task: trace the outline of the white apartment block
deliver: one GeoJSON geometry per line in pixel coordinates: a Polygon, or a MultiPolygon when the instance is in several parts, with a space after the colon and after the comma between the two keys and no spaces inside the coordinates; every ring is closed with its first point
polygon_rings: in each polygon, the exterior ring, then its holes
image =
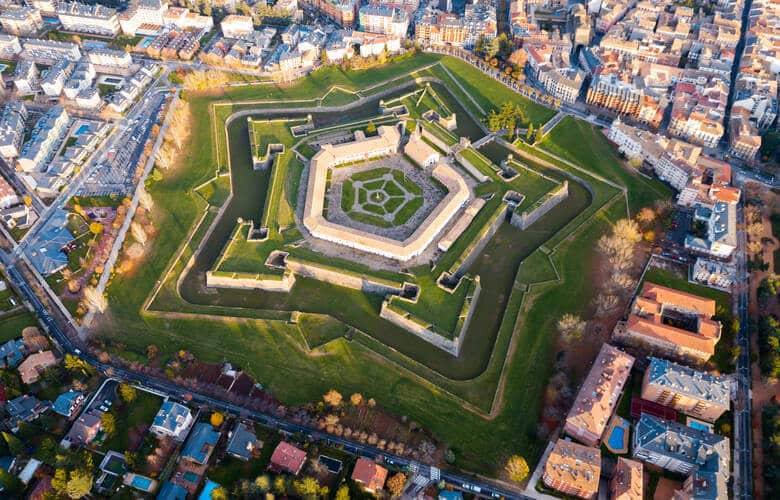
{"type": "Polygon", "coordinates": [[[58,96],[62,93],[65,83],[69,77],[73,69],[73,64],[68,61],[58,61],[46,72],[41,81],[41,87],[45,94],[49,96],[58,96]]]}
{"type": "Polygon", "coordinates": [[[4,105],[0,114],[0,156],[7,160],[17,157],[23,142],[24,134],[25,122],[27,118],[27,110],[23,103],[15,101],[11,101],[4,105]]]}
{"type": "Polygon", "coordinates": [[[116,10],[99,4],[89,5],[78,2],[62,3],[57,4],[56,10],[57,15],[65,31],[114,37],[120,32],[120,26],[116,10]]]}
{"type": "Polygon", "coordinates": [[[22,41],[23,52],[22,56],[27,59],[30,59],[43,64],[53,64],[59,60],[77,61],[81,59],[81,52],[77,44],[68,42],[62,42],[27,38],[22,41]]]}
{"type": "Polygon", "coordinates": [[[402,38],[406,37],[408,31],[410,20],[409,15],[406,10],[386,5],[381,4],[379,5],[366,5],[360,8],[359,13],[359,22],[361,30],[368,32],[388,35],[402,38]]]}
{"type": "Polygon", "coordinates": [[[38,70],[34,62],[25,59],[18,62],[13,76],[15,88],[19,94],[26,95],[34,93],[37,88],[39,80],[39,75],[38,70]]]}
{"type": "Polygon", "coordinates": [[[163,22],[165,26],[172,26],[184,30],[202,30],[206,31],[213,28],[213,18],[209,16],[205,16],[199,15],[184,8],[176,7],[168,8],[163,15],[163,22]]]}
{"type": "Polygon", "coordinates": [[[88,61],[94,65],[107,68],[127,68],[131,66],[133,62],[131,54],[123,50],[110,49],[104,48],[96,48],[90,50],[87,54],[88,61]]]}
{"type": "Polygon", "coordinates": [[[577,100],[584,81],[584,72],[571,68],[547,69],[541,68],[537,76],[537,79],[546,92],[565,103],[573,104],[577,100]]]}
{"type": "Polygon", "coordinates": [[[22,49],[21,45],[17,36],[11,35],[4,33],[0,33],[0,56],[7,58],[15,56],[21,53],[22,49]]]}
{"type": "Polygon", "coordinates": [[[83,61],[78,63],[72,74],[65,84],[64,93],[68,99],[75,100],[82,91],[91,87],[96,76],[94,65],[87,61],[83,61]]]}
{"type": "Polygon", "coordinates": [[[122,32],[134,36],[141,25],[156,26],[161,26],[164,24],[163,15],[168,9],[168,2],[165,0],[134,0],[126,11],[119,15],[119,21],[122,32]]]}
{"type": "Polygon", "coordinates": [[[227,15],[222,21],[220,26],[224,37],[229,38],[243,38],[248,36],[253,33],[254,29],[252,18],[248,16],[238,15],[227,15]]]}
{"type": "Polygon", "coordinates": [[[31,133],[30,138],[24,145],[17,161],[18,168],[25,172],[41,171],[51,160],[59,143],[67,131],[70,122],[69,117],[64,107],[58,105],[50,109],[39,119],[31,133]]]}
{"type": "Polygon", "coordinates": [[[42,17],[40,13],[37,9],[29,7],[14,7],[0,13],[0,24],[5,32],[14,35],[25,35],[23,36],[35,35],[44,25],[42,17]]]}

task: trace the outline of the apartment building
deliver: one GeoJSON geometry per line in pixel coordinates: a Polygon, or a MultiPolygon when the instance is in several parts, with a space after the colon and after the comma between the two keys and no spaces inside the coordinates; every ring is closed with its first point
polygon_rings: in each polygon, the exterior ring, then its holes
{"type": "Polygon", "coordinates": [[[644,92],[625,76],[621,77],[617,72],[608,73],[597,71],[594,75],[586,96],[586,105],[610,111],[616,114],[634,118],[638,115],[644,92]]]}
{"type": "Polygon", "coordinates": [[[732,264],[707,259],[698,256],[691,271],[691,279],[708,287],[729,291],[734,283],[737,275],[736,271],[736,267],[732,264]]]}
{"type": "Polygon", "coordinates": [[[301,3],[306,7],[316,11],[340,26],[346,28],[354,28],[358,21],[358,12],[360,5],[359,0],[305,0],[301,3]]]}
{"type": "Polygon", "coordinates": [[[248,36],[254,31],[254,27],[252,18],[248,16],[238,15],[227,15],[221,22],[220,27],[224,37],[229,38],[243,38],[248,36]]]}
{"type": "Polygon", "coordinates": [[[601,469],[601,455],[599,449],[585,446],[558,438],[545,464],[542,478],[544,485],[562,493],[585,499],[594,499],[598,492],[601,469]]]}
{"type": "Polygon", "coordinates": [[[610,487],[610,494],[609,498],[613,500],[643,500],[643,463],[622,457],[618,457],[617,462],[613,476],[609,483],[610,487]]]}
{"type": "Polygon", "coordinates": [[[164,25],[163,15],[167,10],[169,5],[167,0],[132,0],[127,10],[119,14],[118,18],[122,32],[131,36],[135,36],[141,26],[157,27],[157,30],[164,25]]]}
{"type": "Polygon", "coordinates": [[[22,52],[22,48],[18,37],[4,33],[0,33],[0,57],[9,58],[16,56],[22,52]]]}
{"type": "Polygon", "coordinates": [[[72,73],[74,64],[69,61],[63,60],[55,63],[46,73],[41,80],[41,87],[46,95],[54,97],[58,96],[62,93],[65,83],[72,73]]]}
{"type": "Polygon", "coordinates": [[[72,32],[113,37],[117,35],[120,31],[120,27],[116,9],[109,8],[97,3],[90,5],[77,2],[62,2],[57,4],[56,9],[57,16],[64,30],[72,32]]]}
{"type": "Polygon", "coordinates": [[[406,38],[410,21],[410,17],[407,11],[397,7],[393,7],[385,4],[378,4],[376,5],[366,5],[360,8],[359,13],[359,24],[362,31],[387,35],[402,38],[406,38]]]}
{"type": "Polygon", "coordinates": [[[27,95],[35,93],[37,91],[39,82],[39,72],[34,62],[30,60],[24,59],[19,61],[14,71],[13,79],[15,88],[20,95],[27,95]]]}
{"type": "Polygon", "coordinates": [[[43,40],[27,38],[23,40],[22,45],[23,49],[22,58],[32,60],[38,63],[51,65],[60,60],[79,61],[82,56],[81,52],[77,44],[68,42],[61,42],[49,40],[43,40]]]}
{"type": "Polygon", "coordinates": [[[633,303],[627,320],[618,323],[612,336],[615,340],[631,344],[650,347],[655,351],[674,357],[692,358],[701,361],[706,361],[714,354],[715,346],[720,339],[721,329],[720,323],[712,318],[715,314],[715,301],[646,281],[633,303]]]}
{"type": "Polygon", "coordinates": [[[642,461],[688,477],[680,490],[675,493],[675,498],[704,499],[728,499],[727,484],[731,474],[730,467],[730,448],[728,438],[703,431],[676,422],[659,419],[645,413],[641,416],[633,434],[633,457],[642,461]]]}
{"type": "Polygon", "coordinates": [[[634,361],[633,357],[606,343],[602,347],[592,366],[588,375],[583,383],[565,422],[564,433],[584,444],[591,446],[597,446],[630,374],[634,361]]]}
{"type": "MultiPolygon", "coordinates": [[[[696,206],[694,212],[694,222],[704,226],[704,231],[699,233],[691,233],[686,236],[684,246],[692,253],[725,260],[731,257],[737,246],[737,236],[736,223],[737,213],[736,206],[739,199],[738,193],[734,198],[733,193],[726,191],[724,195],[728,201],[720,201],[717,197],[711,206],[696,206]]],[[[719,190],[711,194],[717,196],[721,194],[719,190]]]]}
{"type": "Polygon", "coordinates": [[[748,160],[752,160],[756,158],[760,149],[762,140],[757,128],[751,123],[749,115],[739,108],[733,108],[731,118],[729,132],[729,151],[736,156],[748,160]]]}
{"type": "Polygon", "coordinates": [[[17,161],[17,167],[26,173],[43,170],[53,156],[68,128],[70,121],[69,117],[64,107],[58,105],[51,108],[39,119],[32,131],[29,139],[24,145],[17,161]]]}
{"type": "Polygon", "coordinates": [[[449,45],[467,48],[472,48],[480,37],[491,39],[497,37],[497,23],[495,5],[480,3],[467,5],[463,16],[435,11],[427,11],[415,24],[415,38],[419,43],[434,45],[449,45]]]}
{"type": "Polygon", "coordinates": [[[64,94],[68,99],[75,100],[82,91],[91,87],[96,77],[96,73],[94,65],[85,60],[83,60],[76,65],[72,73],[66,82],[63,90],[64,94]]]}
{"type": "Polygon", "coordinates": [[[122,50],[103,48],[93,48],[88,51],[86,55],[89,62],[94,65],[105,68],[125,69],[130,67],[133,63],[132,57],[129,52],[122,50]]]}
{"type": "Polygon", "coordinates": [[[192,12],[187,9],[178,7],[173,7],[167,9],[163,14],[163,26],[174,27],[180,30],[195,30],[203,32],[207,31],[213,28],[213,18],[210,16],[205,16],[192,12]]]}
{"type": "Polygon", "coordinates": [[[21,6],[10,8],[0,13],[0,25],[6,33],[18,36],[35,36],[44,25],[40,11],[34,8],[21,6]]]}
{"type": "Polygon", "coordinates": [[[6,161],[18,157],[24,136],[25,123],[27,119],[27,110],[23,103],[18,101],[8,101],[2,108],[0,112],[0,154],[6,161]]]}
{"type": "Polygon", "coordinates": [[[697,418],[713,422],[730,409],[731,387],[731,381],[727,378],[696,370],[674,363],[668,360],[652,357],[648,357],[650,364],[643,379],[641,398],[670,407],[697,418]]]}

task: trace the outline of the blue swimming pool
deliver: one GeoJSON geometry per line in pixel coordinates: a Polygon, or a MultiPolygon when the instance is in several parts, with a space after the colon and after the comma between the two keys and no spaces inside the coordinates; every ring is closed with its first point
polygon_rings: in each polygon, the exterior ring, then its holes
{"type": "Polygon", "coordinates": [[[89,131],[90,126],[87,124],[83,124],[76,130],[75,135],[78,136],[82,135],[83,134],[88,131],[89,131]]]}
{"type": "Polygon", "coordinates": [[[211,500],[212,496],[211,495],[214,490],[220,486],[216,483],[210,480],[207,480],[203,489],[200,494],[198,498],[200,500],[211,500]]]}
{"type": "Polygon", "coordinates": [[[690,427],[697,430],[706,432],[710,432],[710,428],[707,425],[697,421],[693,420],[689,420],[687,424],[690,427]]]}
{"type": "Polygon", "coordinates": [[[609,436],[608,441],[610,447],[616,450],[624,449],[625,445],[625,429],[619,426],[615,426],[609,436]]]}
{"type": "Polygon", "coordinates": [[[148,491],[152,483],[152,479],[142,476],[135,476],[131,482],[131,486],[144,491],[148,491]]]}
{"type": "Polygon", "coordinates": [[[146,48],[152,43],[153,39],[152,37],[147,37],[143,39],[139,44],[140,47],[145,49],[146,48]]]}

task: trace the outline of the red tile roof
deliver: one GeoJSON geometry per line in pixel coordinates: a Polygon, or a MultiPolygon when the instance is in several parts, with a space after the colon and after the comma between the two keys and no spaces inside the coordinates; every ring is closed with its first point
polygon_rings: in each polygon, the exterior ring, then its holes
{"type": "Polygon", "coordinates": [[[352,480],[363,484],[366,489],[370,491],[377,491],[383,488],[388,474],[388,470],[370,460],[361,457],[357,461],[352,474],[352,480]]]}
{"type": "Polygon", "coordinates": [[[274,451],[271,458],[271,467],[278,470],[287,471],[294,474],[298,473],[305,462],[307,456],[305,451],[301,450],[287,442],[281,441],[274,451]]]}

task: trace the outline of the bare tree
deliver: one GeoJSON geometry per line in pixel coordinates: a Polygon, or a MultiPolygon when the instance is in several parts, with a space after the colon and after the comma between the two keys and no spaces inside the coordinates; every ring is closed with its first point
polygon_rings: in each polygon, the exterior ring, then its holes
{"type": "Polygon", "coordinates": [[[582,338],[587,323],[578,316],[573,314],[565,314],[557,321],[557,328],[566,343],[582,338]]]}
{"type": "Polygon", "coordinates": [[[108,306],[108,301],[106,297],[102,294],[98,292],[96,288],[92,287],[87,287],[84,292],[84,300],[88,308],[93,311],[101,313],[105,312],[108,306]]]}
{"type": "Polygon", "coordinates": [[[596,308],[596,315],[599,316],[607,315],[614,311],[618,304],[618,296],[610,294],[600,293],[594,301],[596,308]]]}
{"type": "Polygon", "coordinates": [[[140,186],[138,191],[139,199],[139,205],[148,211],[152,210],[154,206],[154,202],[151,196],[144,186],[140,186]]]}
{"type": "Polygon", "coordinates": [[[132,221],[130,229],[131,229],[131,233],[134,239],[143,246],[145,246],[148,240],[148,236],[141,224],[136,221],[132,221]]]}

